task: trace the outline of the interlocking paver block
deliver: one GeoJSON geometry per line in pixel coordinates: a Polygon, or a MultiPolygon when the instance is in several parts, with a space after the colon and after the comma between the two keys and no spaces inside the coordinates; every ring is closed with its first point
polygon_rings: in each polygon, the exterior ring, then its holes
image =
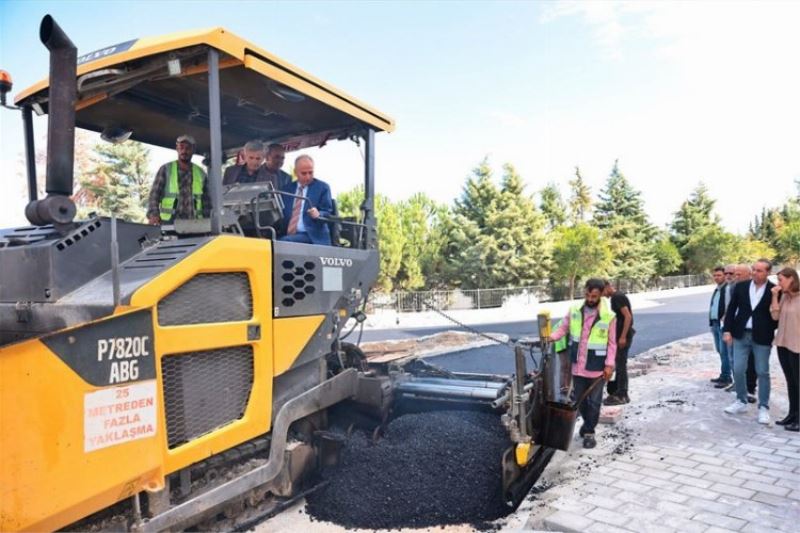
{"type": "Polygon", "coordinates": [[[713,482],[709,480],[682,475],[679,475],[672,479],[674,482],[699,488],[706,489],[712,486],[713,482]]]}
{"type": "Polygon", "coordinates": [[[786,499],[775,495],[762,492],[757,492],[752,498],[754,501],[767,504],[773,506],[781,506],[785,505],[786,499]]]}
{"type": "Polygon", "coordinates": [[[594,521],[588,517],[565,511],[558,511],[544,519],[544,525],[552,531],[561,531],[570,533],[574,532],[578,533],[587,529],[594,521]]]}
{"type": "Polygon", "coordinates": [[[647,467],[641,467],[638,473],[649,477],[660,478],[658,479],[668,480],[676,476],[676,474],[663,469],[647,467]]]}
{"type": "Polygon", "coordinates": [[[758,474],[750,472],[737,472],[734,476],[734,478],[743,480],[744,481],[755,481],[770,484],[775,484],[778,480],[777,478],[762,474],[758,474]]]}
{"type": "Polygon", "coordinates": [[[755,481],[747,481],[743,486],[744,488],[765,493],[771,494],[777,496],[784,496],[791,492],[789,488],[773,485],[763,483],[755,481]]]}
{"type": "Polygon", "coordinates": [[[756,491],[744,488],[726,484],[722,483],[716,483],[710,488],[713,490],[720,493],[743,498],[749,498],[753,496],[756,491]]]}
{"type": "Polygon", "coordinates": [[[694,454],[688,458],[690,459],[701,463],[720,466],[724,465],[726,462],[726,460],[721,458],[708,455],[698,454],[694,454]]]}
{"type": "Polygon", "coordinates": [[[709,472],[703,476],[703,479],[709,480],[715,483],[722,483],[727,484],[733,486],[738,486],[744,483],[744,479],[739,478],[727,475],[721,475],[713,472],[709,472]]]}
{"type": "Polygon", "coordinates": [[[630,521],[631,517],[609,510],[601,508],[597,508],[586,515],[590,519],[616,526],[623,526],[630,521]]]}
{"type": "Polygon", "coordinates": [[[762,452],[760,453],[770,454],[774,451],[773,448],[769,448],[760,446],[756,446],[748,443],[744,443],[738,446],[741,449],[747,450],[751,452],[762,452]]]}
{"type": "Polygon", "coordinates": [[[593,494],[583,498],[583,501],[593,506],[600,507],[611,510],[613,510],[620,506],[623,502],[621,500],[600,495],[596,494],[593,494]]]}
{"type": "Polygon", "coordinates": [[[746,524],[746,521],[734,517],[708,512],[700,512],[692,518],[692,520],[702,522],[712,526],[720,526],[734,530],[738,530],[746,524]]]}

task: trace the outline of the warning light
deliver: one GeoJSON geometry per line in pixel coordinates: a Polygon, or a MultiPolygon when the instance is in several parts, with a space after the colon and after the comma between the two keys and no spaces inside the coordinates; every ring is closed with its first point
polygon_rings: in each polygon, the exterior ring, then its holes
{"type": "Polygon", "coordinates": [[[0,102],[4,107],[6,104],[6,100],[7,94],[11,89],[13,85],[11,75],[6,71],[0,69],[0,102]]]}

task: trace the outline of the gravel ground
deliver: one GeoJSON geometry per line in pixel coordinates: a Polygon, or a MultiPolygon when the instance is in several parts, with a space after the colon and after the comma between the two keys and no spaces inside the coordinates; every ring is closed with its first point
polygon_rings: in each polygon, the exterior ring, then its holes
{"type": "Polygon", "coordinates": [[[509,442],[497,416],[489,413],[462,411],[439,411],[404,415],[389,423],[383,438],[375,444],[363,433],[354,433],[343,452],[339,466],[324,474],[330,484],[308,498],[307,513],[317,520],[333,522],[347,528],[392,529],[471,523],[481,529],[489,527],[485,522],[498,519],[510,512],[501,499],[501,475],[500,460],[509,442]]]}

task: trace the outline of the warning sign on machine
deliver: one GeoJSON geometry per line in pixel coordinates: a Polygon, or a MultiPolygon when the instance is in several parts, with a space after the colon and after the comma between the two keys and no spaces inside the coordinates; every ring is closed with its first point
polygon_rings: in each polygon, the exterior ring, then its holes
{"type": "Polygon", "coordinates": [[[152,436],[156,434],[156,381],[153,380],[125,386],[109,388],[86,394],[84,398],[84,450],[88,452],[122,443],[152,436]]]}

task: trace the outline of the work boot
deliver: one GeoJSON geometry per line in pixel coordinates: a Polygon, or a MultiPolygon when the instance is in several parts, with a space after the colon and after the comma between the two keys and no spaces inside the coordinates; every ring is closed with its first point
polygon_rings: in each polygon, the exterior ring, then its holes
{"type": "Polygon", "coordinates": [[[596,446],[596,442],[594,434],[586,434],[583,439],[583,447],[587,449],[590,449],[595,447],[596,446]]]}
{"type": "Polygon", "coordinates": [[[603,405],[608,406],[613,406],[622,405],[626,403],[624,398],[617,395],[610,395],[603,401],[603,405]]]}

